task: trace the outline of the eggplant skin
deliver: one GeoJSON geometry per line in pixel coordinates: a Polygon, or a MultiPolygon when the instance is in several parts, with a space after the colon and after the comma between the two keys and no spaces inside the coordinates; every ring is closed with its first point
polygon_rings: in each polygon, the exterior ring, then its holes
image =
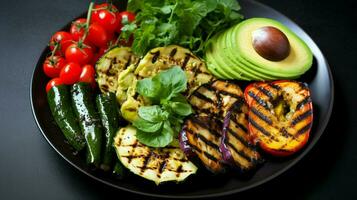
{"type": "Polygon", "coordinates": [[[241,103],[241,104],[234,106],[227,114],[224,120],[222,135],[222,139],[220,147],[224,160],[232,166],[239,169],[243,172],[250,171],[256,168],[257,165],[263,162],[261,156],[257,150],[255,145],[251,143],[251,140],[248,129],[248,107],[245,103],[241,103]]]}
{"type": "Polygon", "coordinates": [[[302,148],[307,143],[312,125],[313,117],[313,110],[310,92],[306,84],[294,81],[277,81],[265,86],[264,89],[269,91],[272,94],[271,97],[261,92],[256,95],[259,100],[254,100],[250,106],[249,117],[249,130],[254,138],[254,142],[259,144],[260,147],[268,153],[277,156],[288,156],[293,154],[302,148]]]}
{"type": "Polygon", "coordinates": [[[189,99],[189,101],[195,110],[197,115],[190,118],[186,121],[185,126],[186,131],[183,131],[182,138],[188,138],[188,142],[182,140],[181,146],[188,152],[194,151],[206,166],[210,170],[214,172],[221,171],[222,163],[230,165],[243,171],[247,171],[253,169],[261,159],[260,154],[255,150],[255,146],[250,141],[248,129],[248,107],[245,102],[243,92],[236,83],[228,81],[217,80],[211,83],[203,85],[194,92],[189,99]],[[191,145],[191,149],[186,147],[191,145]]]}
{"type": "Polygon", "coordinates": [[[196,115],[189,118],[185,121],[185,131],[180,133],[184,133],[187,138],[188,145],[192,148],[192,150],[200,159],[209,171],[215,173],[219,173],[225,171],[224,163],[223,165],[222,160],[222,155],[219,149],[219,147],[221,140],[221,133],[222,123],[217,119],[206,116],[196,115]]]}

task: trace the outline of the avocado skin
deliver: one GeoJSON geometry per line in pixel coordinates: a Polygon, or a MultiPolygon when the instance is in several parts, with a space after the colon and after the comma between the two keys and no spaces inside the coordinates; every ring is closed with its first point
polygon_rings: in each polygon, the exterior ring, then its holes
{"type": "Polygon", "coordinates": [[[312,55],[311,51],[303,41],[294,33],[281,23],[267,18],[251,18],[220,33],[212,38],[205,53],[208,68],[215,76],[217,73],[219,78],[227,79],[250,80],[268,80],[289,79],[293,79],[297,78],[308,70],[312,64],[312,55]],[[254,48],[247,47],[252,39],[249,33],[243,33],[249,30],[254,30],[263,26],[273,26],[278,28],[284,32],[288,38],[292,48],[293,54],[290,58],[280,63],[267,60],[261,57],[257,59],[257,52],[255,52],[254,48]],[[237,41],[246,41],[245,46],[240,42],[237,41]],[[293,57],[295,55],[302,55],[300,60],[298,56],[293,57]],[[246,38],[238,38],[243,36],[246,38]]]}

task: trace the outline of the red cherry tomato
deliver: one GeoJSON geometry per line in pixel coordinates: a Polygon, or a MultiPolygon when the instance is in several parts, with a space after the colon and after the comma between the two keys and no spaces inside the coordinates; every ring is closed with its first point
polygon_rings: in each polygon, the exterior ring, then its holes
{"type": "Polygon", "coordinates": [[[60,85],[64,84],[62,80],[59,78],[54,78],[52,79],[47,83],[46,88],[46,92],[48,92],[53,86],[60,85]]]}
{"type": "Polygon", "coordinates": [[[66,64],[66,60],[62,57],[58,56],[54,56],[52,57],[47,57],[44,63],[43,64],[43,69],[45,74],[49,77],[54,78],[59,76],[61,70],[64,66],[66,64]]]}
{"type": "Polygon", "coordinates": [[[95,70],[93,66],[91,65],[85,65],[84,67],[83,65],[82,71],[80,75],[79,82],[83,82],[90,83],[93,88],[95,88],[96,84],[95,77],[95,70]]]}
{"type": "Polygon", "coordinates": [[[114,37],[107,33],[107,32],[102,26],[97,23],[94,23],[89,26],[89,30],[87,38],[88,38],[89,42],[90,42],[96,46],[98,47],[102,47],[107,45],[108,41],[109,41],[114,37]]]}
{"type": "Polygon", "coordinates": [[[119,12],[117,8],[113,5],[108,3],[104,3],[94,6],[94,8],[95,10],[92,15],[92,21],[95,22],[96,22],[103,27],[106,31],[110,32],[114,32],[119,24],[120,22],[117,17],[117,15],[119,12]]]}
{"type": "Polygon", "coordinates": [[[75,42],[77,43],[74,43],[68,47],[65,53],[66,60],[69,62],[74,62],[79,64],[80,65],[84,65],[90,62],[93,56],[93,52],[92,48],[88,45],[84,44],[80,42],[75,42]]]}
{"type": "Polygon", "coordinates": [[[71,34],[67,32],[62,31],[58,31],[60,32],[57,32],[51,37],[49,45],[52,52],[52,49],[53,51],[55,47],[58,43],[58,50],[60,50],[60,51],[56,51],[56,55],[60,55],[60,52],[64,55],[66,50],[68,46],[72,44],[72,41],[73,39],[71,34]]]}
{"type": "Polygon", "coordinates": [[[127,11],[122,11],[124,12],[120,12],[117,16],[118,19],[120,23],[118,25],[116,30],[119,34],[120,33],[122,28],[125,24],[125,22],[133,22],[135,19],[135,14],[127,11]]]}
{"type": "Polygon", "coordinates": [[[78,41],[82,38],[85,32],[86,20],[88,19],[84,18],[80,18],[72,22],[72,24],[70,28],[70,32],[72,36],[73,40],[78,41]]]}
{"type": "Polygon", "coordinates": [[[76,83],[79,80],[82,70],[81,66],[77,63],[71,62],[67,64],[62,68],[62,69],[60,73],[60,77],[63,82],[63,83],[68,85],[76,83]]]}

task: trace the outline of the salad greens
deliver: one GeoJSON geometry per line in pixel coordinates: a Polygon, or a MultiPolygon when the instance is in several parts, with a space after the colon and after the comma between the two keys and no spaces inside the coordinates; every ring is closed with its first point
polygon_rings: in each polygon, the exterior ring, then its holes
{"type": "Polygon", "coordinates": [[[184,96],[180,93],[185,91],[187,87],[187,80],[185,72],[178,66],[175,66],[165,71],[163,71],[152,77],[143,79],[138,81],[136,89],[138,93],[151,101],[154,104],[150,106],[141,106],[138,111],[139,118],[132,124],[138,129],[137,133],[137,137],[139,141],[148,146],[155,147],[164,147],[171,143],[173,139],[179,132],[181,128],[181,124],[183,123],[183,118],[189,115],[193,112],[191,107],[184,96]]]}
{"type": "Polygon", "coordinates": [[[122,34],[124,39],[128,40],[131,34],[135,35],[132,47],[134,53],[140,56],[144,55],[147,51],[155,47],[173,44],[179,45],[190,49],[196,54],[201,55],[209,38],[218,32],[238,23],[242,20],[242,15],[239,14],[240,6],[236,0],[152,0],[148,1],[136,0],[129,0],[127,10],[137,13],[136,20],[132,23],[126,23],[122,30],[122,34]]]}

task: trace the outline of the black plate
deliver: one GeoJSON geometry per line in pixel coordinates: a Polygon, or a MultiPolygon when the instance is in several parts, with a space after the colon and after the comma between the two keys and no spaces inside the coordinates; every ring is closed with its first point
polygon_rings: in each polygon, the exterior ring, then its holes
{"type": "Polygon", "coordinates": [[[241,178],[235,173],[231,173],[223,175],[213,176],[204,169],[199,169],[200,173],[191,177],[182,184],[168,183],[158,186],[151,182],[134,175],[130,175],[126,178],[122,180],[118,180],[111,176],[88,168],[83,158],[78,155],[74,155],[70,146],[65,141],[64,137],[55,123],[48,106],[45,89],[46,84],[49,79],[45,76],[42,70],[42,64],[46,56],[50,51],[46,48],[43,52],[34,71],[32,80],[31,91],[31,100],[34,117],[43,135],[52,147],[66,160],[76,168],[91,177],[101,182],[116,188],[139,194],[158,197],[192,198],[207,197],[216,197],[235,193],[249,189],[264,183],[278,176],[298,162],[315,144],[322,134],[329,120],[333,104],[334,93],[332,76],[328,65],[320,50],[310,37],[297,25],[286,17],[273,9],[257,2],[246,0],[241,0],[240,2],[244,16],[247,18],[254,17],[266,17],[276,19],[289,27],[308,44],[314,55],[314,63],[312,69],[299,80],[309,83],[312,95],[314,110],[314,119],[313,126],[309,142],[304,149],[294,156],[289,158],[277,160],[269,160],[265,164],[249,177],[241,178]]]}

